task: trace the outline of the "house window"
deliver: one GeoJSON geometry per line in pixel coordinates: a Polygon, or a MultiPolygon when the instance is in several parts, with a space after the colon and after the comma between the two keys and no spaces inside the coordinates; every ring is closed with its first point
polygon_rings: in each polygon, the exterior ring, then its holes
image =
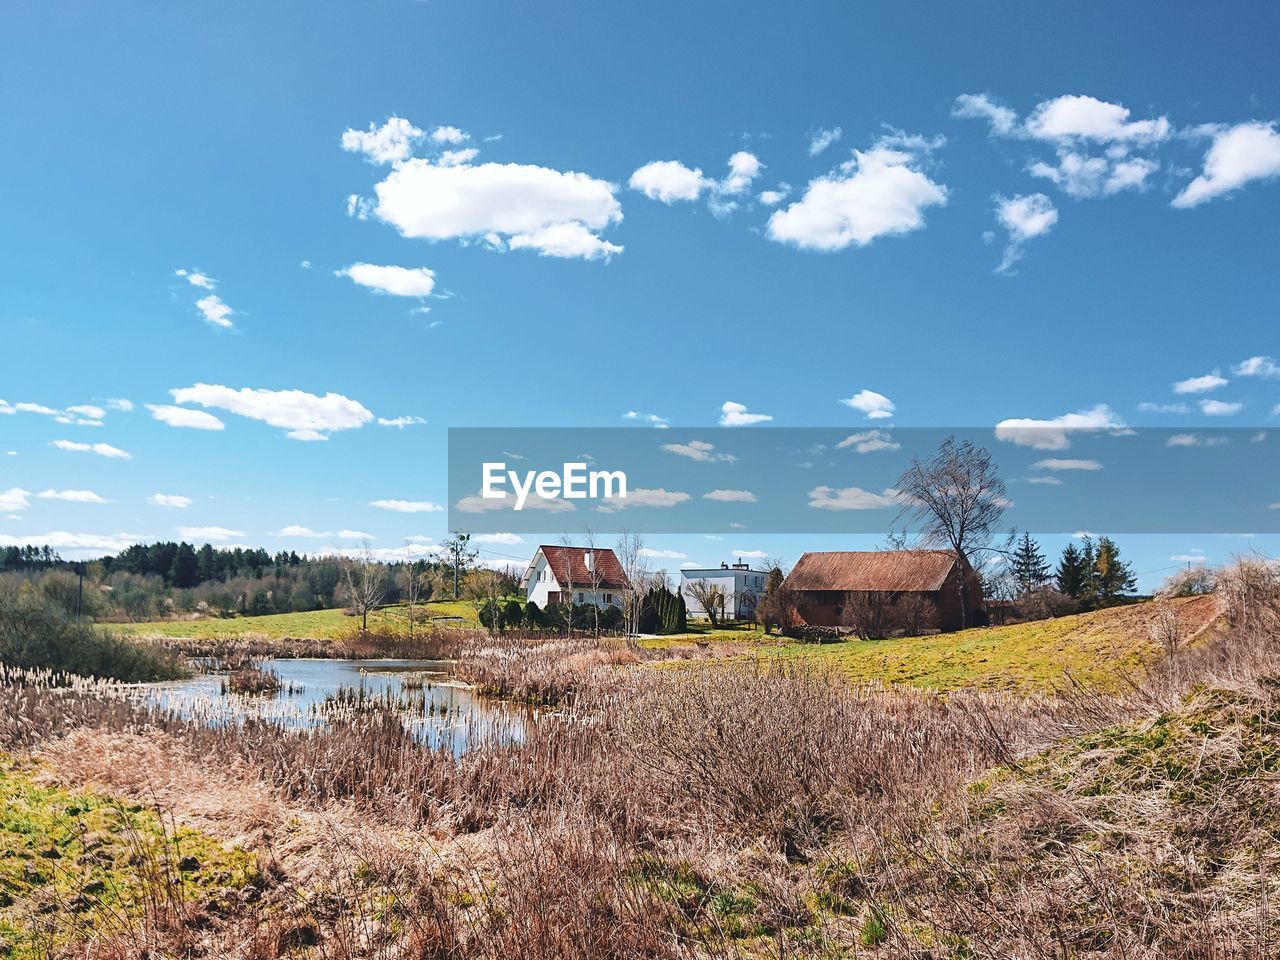
{"type": "Polygon", "coordinates": [[[584,599],[584,596],[582,592],[577,592],[577,602],[582,603],[584,599]]]}
{"type": "Polygon", "coordinates": [[[613,595],[610,593],[606,593],[603,595],[603,599],[606,604],[612,604],[613,600],[613,595]]]}

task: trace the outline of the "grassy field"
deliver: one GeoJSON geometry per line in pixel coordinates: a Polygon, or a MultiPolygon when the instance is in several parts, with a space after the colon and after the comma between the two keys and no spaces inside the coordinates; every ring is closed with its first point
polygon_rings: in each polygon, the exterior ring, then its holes
{"type": "MultiPolygon", "coordinates": [[[[359,621],[340,608],[316,611],[219,619],[158,621],[108,625],[111,630],[134,636],[164,636],[201,639],[237,637],[249,634],[260,634],[273,641],[288,637],[325,640],[344,637],[358,631],[359,621]]],[[[461,617],[469,627],[477,625],[474,606],[468,601],[450,601],[424,603],[418,610],[419,623],[424,624],[435,618],[461,617]]],[[[370,630],[391,629],[400,632],[406,629],[407,611],[405,607],[390,607],[371,614],[369,620],[370,630]]]]}
{"type": "MultiPolygon", "coordinates": [[[[1145,603],[1030,623],[973,629],[924,637],[830,643],[761,643],[759,651],[766,656],[804,660],[834,666],[854,681],[879,681],[948,690],[966,687],[993,689],[1043,689],[1062,683],[1067,673],[1085,683],[1109,688],[1122,680],[1123,674],[1148,662],[1157,651],[1150,629],[1156,610],[1155,604],[1145,603]]],[[[1216,614],[1216,602],[1211,596],[1173,601],[1186,631],[1194,634],[1209,624],[1216,614]]]]}

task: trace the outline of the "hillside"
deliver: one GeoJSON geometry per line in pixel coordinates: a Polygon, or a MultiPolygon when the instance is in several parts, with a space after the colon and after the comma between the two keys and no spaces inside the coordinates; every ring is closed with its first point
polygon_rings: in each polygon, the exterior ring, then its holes
{"type": "MultiPolygon", "coordinates": [[[[1150,630],[1158,607],[1150,602],[1028,623],[971,629],[925,637],[815,644],[792,643],[764,650],[772,656],[803,659],[836,667],[853,681],[879,681],[942,689],[973,687],[992,689],[1048,688],[1062,682],[1067,673],[1086,684],[1113,687],[1124,674],[1148,662],[1158,652],[1150,630]]],[[[1212,596],[1172,600],[1186,636],[1198,636],[1217,618],[1217,603],[1212,596]]]]}

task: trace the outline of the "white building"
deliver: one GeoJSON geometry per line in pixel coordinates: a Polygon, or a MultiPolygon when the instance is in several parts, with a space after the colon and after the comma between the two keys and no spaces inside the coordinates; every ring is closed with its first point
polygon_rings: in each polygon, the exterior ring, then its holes
{"type": "Polygon", "coordinates": [[[622,593],[629,587],[626,574],[612,550],[540,545],[520,581],[527,599],[544,609],[551,603],[566,603],[623,606],[622,593]]]}
{"type": "Polygon", "coordinates": [[[763,595],[767,573],[750,569],[750,565],[740,560],[734,564],[723,563],[717,568],[690,568],[681,570],[681,592],[684,596],[688,616],[707,617],[706,612],[689,591],[689,584],[694,581],[703,581],[721,586],[725,595],[724,607],[726,618],[740,620],[749,619],[759,598],[763,595]]]}

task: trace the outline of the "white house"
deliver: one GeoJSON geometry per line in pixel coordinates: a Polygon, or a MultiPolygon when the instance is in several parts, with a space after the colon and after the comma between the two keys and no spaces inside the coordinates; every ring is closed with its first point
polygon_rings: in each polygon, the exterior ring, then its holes
{"type": "Polygon", "coordinates": [[[540,545],[520,581],[527,599],[543,608],[552,603],[589,603],[598,606],[623,606],[622,594],[629,586],[628,578],[613,551],[606,549],[540,545]]]}
{"type": "Polygon", "coordinates": [[[731,619],[743,620],[750,618],[759,597],[763,595],[767,573],[750,569],[750,565],[739,561],[733,564],[721,563],[720,568],[689,568],[681,570],[681,589],[689,616],[706,617],[706,612],[689,591],[689,584],[694,581],[703,581],[721,586],[725,595],[725,616],[731,619]]]}

